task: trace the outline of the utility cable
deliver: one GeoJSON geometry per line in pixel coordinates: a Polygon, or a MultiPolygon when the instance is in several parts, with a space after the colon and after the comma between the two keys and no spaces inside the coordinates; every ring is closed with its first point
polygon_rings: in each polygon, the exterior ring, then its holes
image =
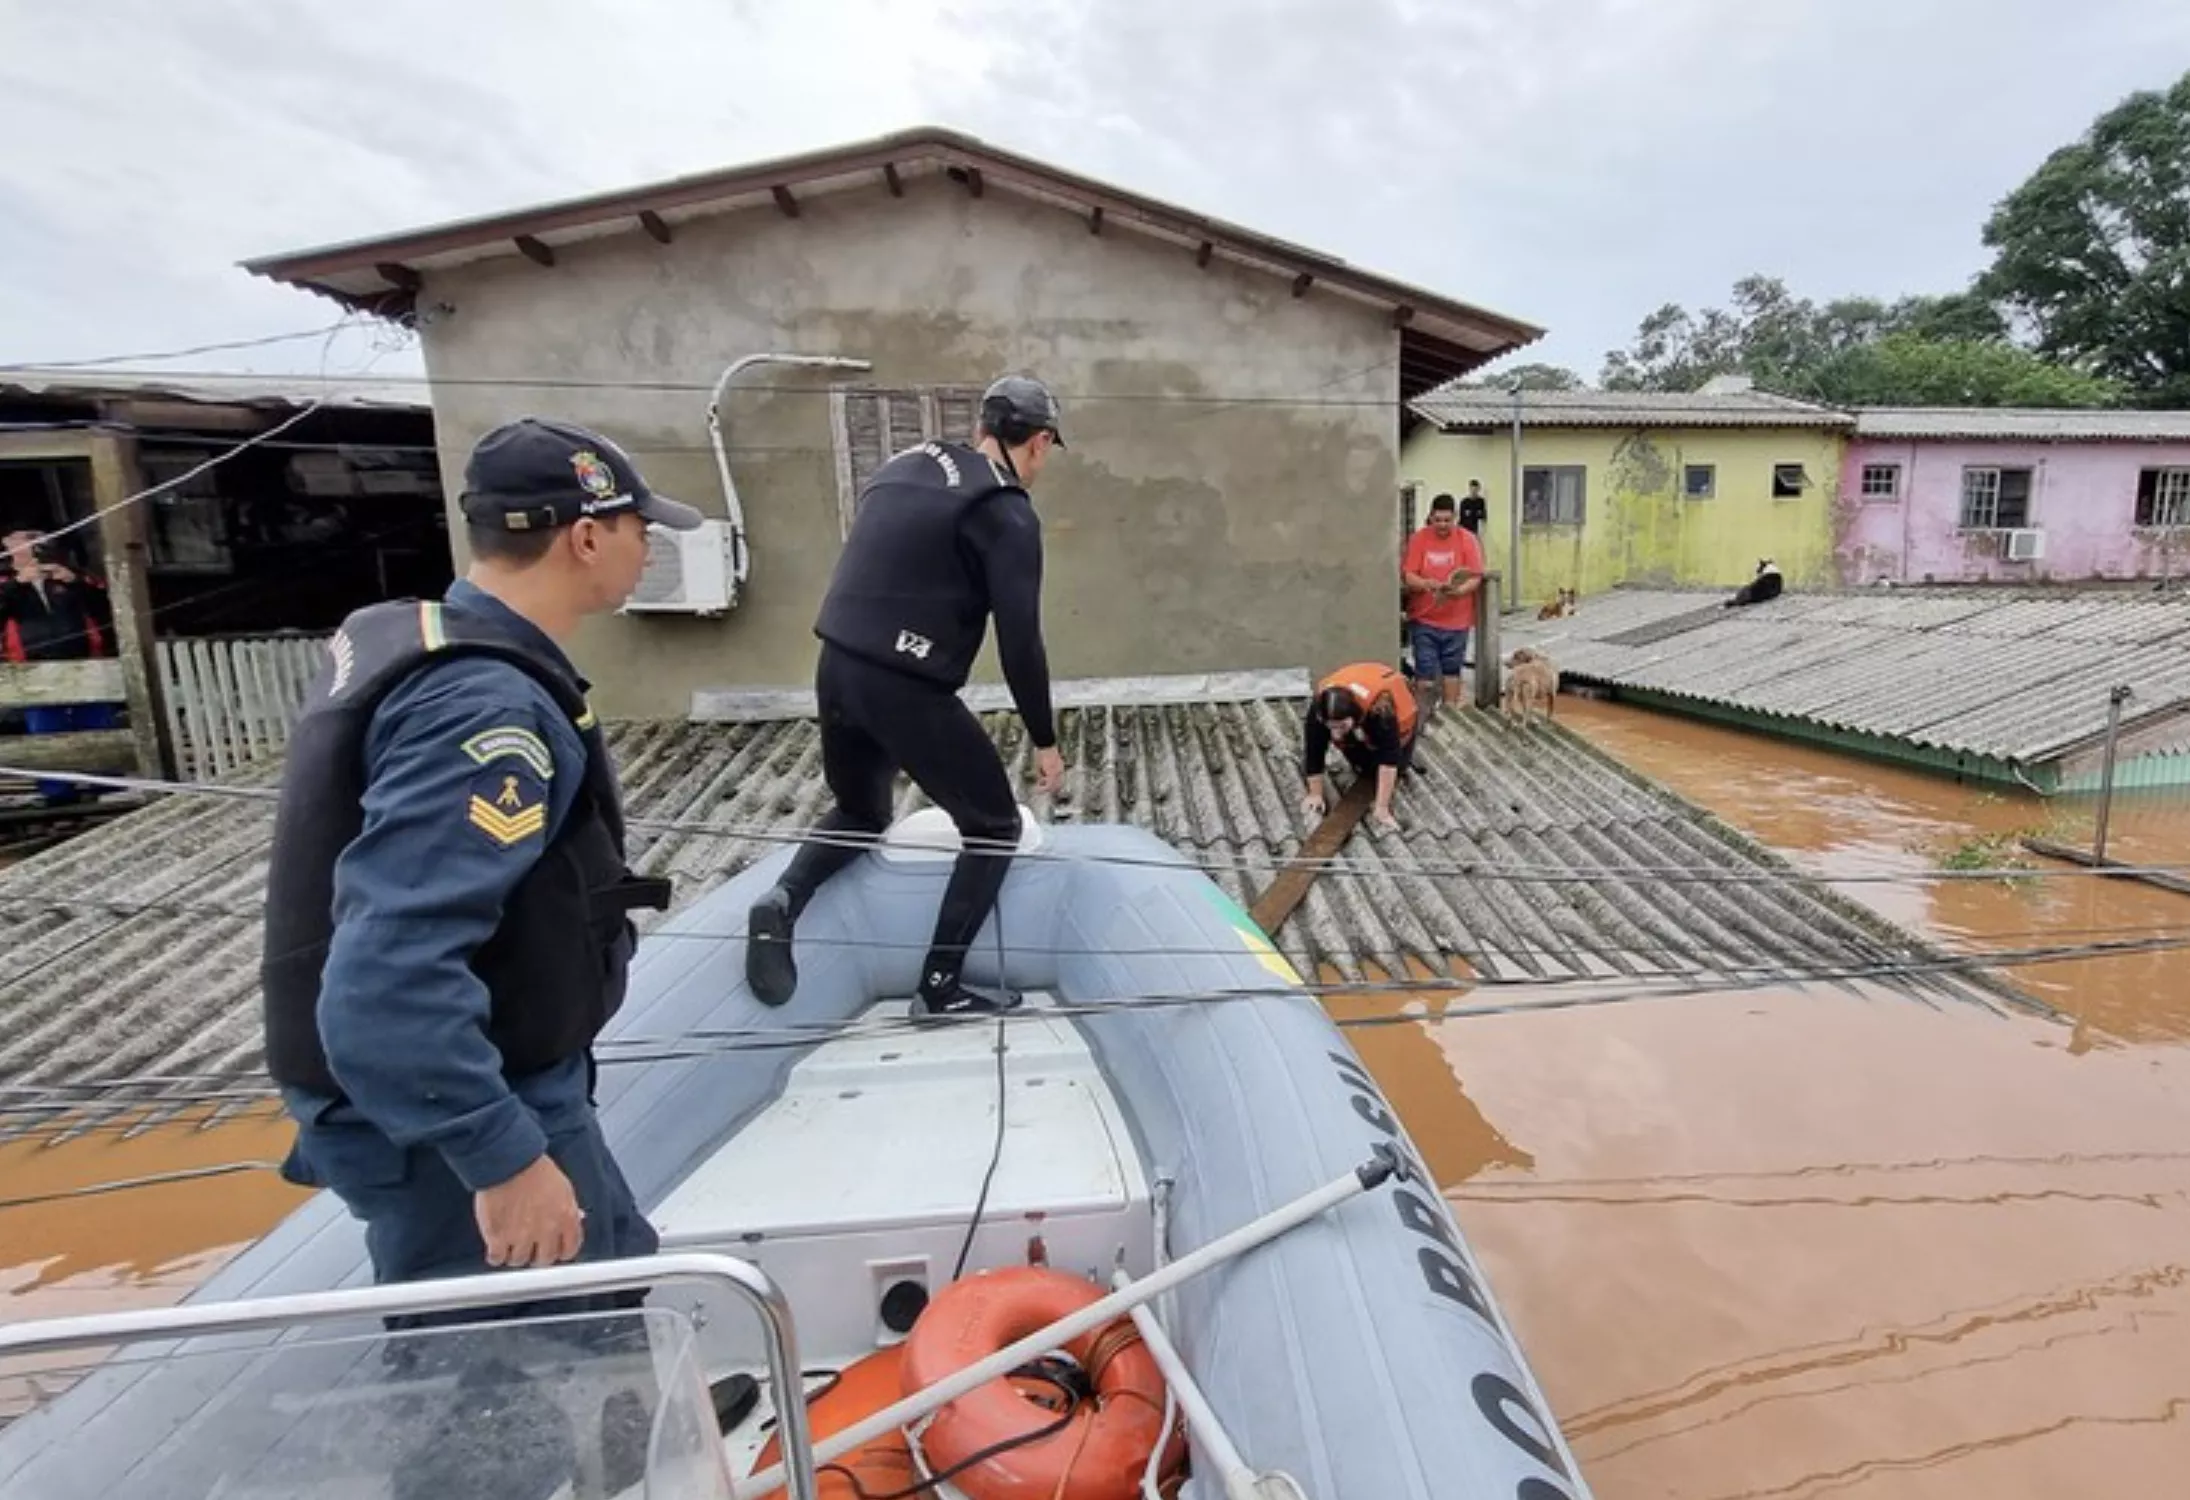
{"type": "MultiPolygon", "coordinates": [[[[1180,854],[1173,856],[1108,854],[1041,848],[1020,851],[1010,840],[972,838],[961,841],[971,851],[1011,854],[1016,862],[1108,865],[1113,867],[1196,870],[1262,877],[1297,870],[1324,876],[1382,881],[1448,877],[1528,883],[1573,884],[1655,882],[1715,885],[1828,886],[1983,881],[2015,882],[2058,879],[2115,879],[2145,875],[2190,875],[2190,864],[2110,865],[2102,868],[2013,866],[1861,872],[1816,872],[1763,868],[1737,869],[1674,865],[1511,865],[1481,860],[1416,860],[1366,865],[1345,854],[1305,859],[1274,853],[1261,860],[1180,854]]],[[[889,833],[805,830],[708,820],[633,816],[626,825],[636,831],[698,835],[788,846],[811,844],[864,851],[892,848],[889,833]]],[[[276,803],[280,793],[274,788],[0,766],[0,777],[45,778],[120,789],[276,803]]]]}

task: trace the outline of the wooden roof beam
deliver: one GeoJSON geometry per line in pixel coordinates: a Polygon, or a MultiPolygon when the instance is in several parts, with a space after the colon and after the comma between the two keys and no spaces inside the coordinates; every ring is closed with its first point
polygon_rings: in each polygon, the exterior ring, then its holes
{"type": "Polygon", "coordinates": [[[1100,236],[1103,231],[1105,219],[1105,209],[1100,205],[1096,205],[1091,209],[1088,221],[1089,232],[1093,235],[1100,236]]]}
{"type": "Polygon", "coordinates": [[[777,206],[786,218],[794,219],[800,217],[800,205],[790,189],[779,183],[771,188],[772,195],[777,206]]]}
{"type": "Polygon", "coordinates": [[[639,222],[646,233],[659,244],[668,245],[673,241],[673,232],[667,221],[658,213],[651,209],[641,210],[638,216],[639,222]]]}
{"type": "Polygon", "coordinates": [[[422,278],[414,268],[399,262],[378,262],[374,268],[376,273],[394,289],[415,294],[422,286],[422,278]]]}
{"type": "Polygon", "coordinates": [[[895,198],[903,198],[905,190],[902,178],[894,163],[884,162],[882,170],[891,195],[895,198]]]}
{"type": "Polygon", "coordinates": [[[1205,239],[1200,244],[1196,253],[1195,261],[1198,268],[1205,269],[1209,266],[1213,257],[1213,242],[1205,239]]]}
{"type": "Polygon", "coordinates": [[[1294,278],[1291,289],[1292,295],[1295,299],[1303,298],[1314,280],[1313,274],[1303,271],[1294,278]]]}
{"type": "Polygon", "coordinates": [[[555,263],[555,256],[552,248],[543,241],[534,236],[521,234],[515,237],[513,242],[518,250],[535,263],[544,267],[552,267],[555,263]]]}

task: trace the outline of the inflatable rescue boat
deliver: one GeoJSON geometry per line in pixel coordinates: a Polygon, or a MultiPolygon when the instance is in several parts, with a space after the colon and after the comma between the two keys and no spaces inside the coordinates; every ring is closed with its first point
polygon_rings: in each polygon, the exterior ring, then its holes
{"type": "Polygon", "coordinates": [[[933,810],[915,814],[824,888],[798,925],[799,990],[783,1008],[760,1005],[743,986],[744,913],[790,855],[773,855],[667,920],[640,943],[627,1002],[601,1041],[598,1098],[607,1139],[664,1243],[659,1257],[373,1288],[360,1227],[331,1193],[317,1194],[176,1308],[0,1326],[0,1360],[96,1347],[100,1360],[73,1387],[0,1432],[0,1495],[36,1500],[228,1500],[275,1495],[750,1500],[762,1494],[985,1500],[1269,1500],[1583,1500],[1588,1488],[1478,1264],[1395,1115],[1340,1031],[1271,943],[1219,887],[1153,835],[1123,826],[1024,826],[1021,852],[966,970],[969,982],[1025,995],[1009,1015],[912,1021],[907,1007],[957,840],[933,810]],[[388,1332],[383,1317],[643,1287],[645,1308],[388,1332]]]}

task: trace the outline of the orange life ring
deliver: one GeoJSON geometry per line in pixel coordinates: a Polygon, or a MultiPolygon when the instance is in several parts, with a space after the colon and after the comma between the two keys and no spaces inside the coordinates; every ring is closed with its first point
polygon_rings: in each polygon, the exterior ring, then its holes
{"type": "MultiPolygon", "coordinates": [[[[807,1413],[811,1439],[816,1443],[895,1403],[902,1395],[901,1344],[875,1352],[849,1366],[821,1392],[809,1398],[807,1413]]],[[[906,1434],[897,1429],[820,1467],[817,1476],[821,1500],[863,1500],[867,1497],[901,1493],[919,1482],[906,1434]]],[[[780,1437],[770,1436],[748,1473],[758,1473],[780,1461],[780,1437]]],[[[780,1488],[770,1492],[767,1500],[780,1500],[787,1492],[780,1488]]]]}
{"type": "MultiPolygon", "coordinates": [[[[1080,1404],[1067,1424],[1046,1438],[1011,1447],[967,1468],[950,1481],[972,1500],[1127,1500],[1138,1495],[1151,1452],[1164,1443],[1160,1474],[1174,1474],[1185,1462],[1185,1437],[1179,1423],[1164,1433],[1165,1381],[1129,1319],[1123,1318],[1064,1346],[1086,1375],[1095,1397],[1080,1404]]],[[[981,1273],[955,1282],[933,1297],[903,1345],[903,1390],[909,1395],[1102,1298],[1102,1289],[1086,1279],[1044,1267],[1026,1266],[981,1273]]],[[[1057,1412],[1035,1400],[1036,1385],[999,1377],[943,1407],[919,1438],[930,1468],[940,1474],[999,1444],[1025,1437],[1057,1422],[1057,1412]]]]}

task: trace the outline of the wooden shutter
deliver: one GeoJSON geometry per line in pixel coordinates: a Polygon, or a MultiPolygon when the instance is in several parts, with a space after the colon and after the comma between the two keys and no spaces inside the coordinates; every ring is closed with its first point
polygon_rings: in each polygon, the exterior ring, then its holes
{"type": "Polygon", "coordinates": [[[933,392],[936,422],[934,436],[941,440],[970,444],[973,440],[973,431],[978,418],[981,389],[968,387],[939,387],[933,392]]]}

